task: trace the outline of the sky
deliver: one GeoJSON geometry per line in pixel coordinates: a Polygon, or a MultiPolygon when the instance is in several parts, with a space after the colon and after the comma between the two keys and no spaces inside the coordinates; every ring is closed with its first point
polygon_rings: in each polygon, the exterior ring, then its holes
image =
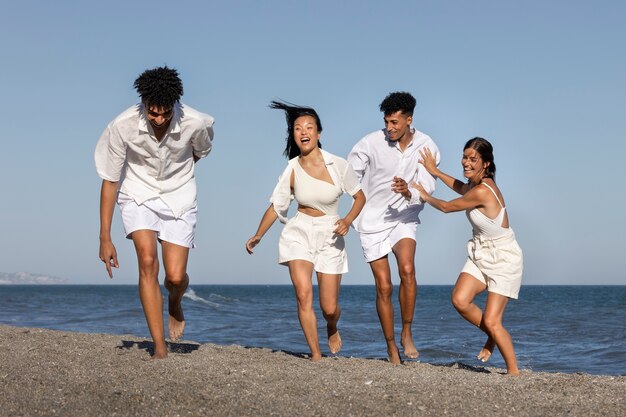
{"type": "MultiPolygon", "coordinates": [[[[283,115],[267,106],[275,98],[316,108],[324,126],[321,141],[324,149],[344,157],[361,137],[384,126],[378,105],[390,91],[410,91],[417,99],[413,125],[433,138],[441,150],[441,170],[462,178],[460,159],[464,142],[477,135],[493,143],[498,184],[504,194],[511,224],[525,256],[524,285],[626,284],[626,194],[622,181],[626,142],[626,3],[619,1],[324,1],[109,1],[105,2],[1,0],[0,33],[0,114],[2,118],[0,164],[3,189],[0,199],[0,272],[24,271],[65,278],[72,284],[136,284],[137,266],[132,242],[125,239],[117,208],[112,233],[121,264],[110,281],[98,256],[100,179],[94,169],[93,150],[102,130],[118,114],[139,100],[132,83],[144,69],[165,65],[178,69],[184,82],[183,102],[216,118],[213,152],[196,166],[199,214],[195,248],[191,252],[188,270],[193,284],[290,284],[287,268],[277,264],[278,238],[283,225],[277,221],[251,256],[244,251],[244,242],[254,234],[277,179],[287,163],[282,155],[286,128],[283,115]]],[[[464,213],[442,214],[429,207],[423,211],[417,237],[416,270],[419,284],[453,284],[466,258],[465,246],[472,233],[464,213]]],[[[374,284],[369,266],[364,262],[357,233],[353,230],[346,236],[350,270],[343,278],[343,284],[374,284]]],[[[439,181],[435,196],[448,200],[455,196],[439,181]]],[[[346,214],[351,199],[344,195],[341,212],[346,214]]]]}

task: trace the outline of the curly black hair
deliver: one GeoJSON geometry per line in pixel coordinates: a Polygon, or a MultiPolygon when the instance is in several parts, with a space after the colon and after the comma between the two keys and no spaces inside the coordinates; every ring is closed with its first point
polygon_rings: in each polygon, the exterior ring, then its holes
{"type": "Polygon", "coordinates": [[[380,111],[384,113],[385,116],[401,111],[404,115],[408,116],[412,116],[416,105],[416,100],[410,93],[406,92],[391,92],[380,104],[380,111]]]}
{"type": "MultiPolygon", "coordinates": [[[[295,142],[294,131],[294,124],[296,119],[302,116],[310,116],[315,119],[317,126],[318,132],[322,133],[322,126],[321,121],[316,111],[310,107],[296,106],[291,103],[276,101],[275,100],[270,103],[269,108],[283,110],[285,113],[287,125],[287,131],[286,146],[283,155],[289,159],[293,158],[300,155],[300,150],[295,142]]],[[[318,140],[318,147],[322,148],[321,144],[318,140]]]]}
{"type": "Polygon", "coordinates": [[[143,103],[149,107],[154,106],[165,108],[171,108],[177,102],[183,94],[183,86],[177,70],[163,66],[144,71],[134,82],[134,86],[140,96],[143,103]]]}

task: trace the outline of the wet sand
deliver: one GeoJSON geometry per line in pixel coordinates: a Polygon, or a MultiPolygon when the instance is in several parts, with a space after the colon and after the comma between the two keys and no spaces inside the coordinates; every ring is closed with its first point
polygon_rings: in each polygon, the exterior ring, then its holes
{"type": "Polygon", "coordinates": [[[319,363],[312,363],[301,355],[267,349],[184,342],[171,344],[169,358],[153,362],[148,358],[153,343],[143,338],[127,335],[88,334],[6,326],[0,325],[0,416],[208,416],[479,416],[626,416],[626,376],[601,376],[523,371],[520,377],[505,376],[503,369],[461,364],[436,365],[412,362],[397,366],[381,360],[325,356],[319,363]]]}

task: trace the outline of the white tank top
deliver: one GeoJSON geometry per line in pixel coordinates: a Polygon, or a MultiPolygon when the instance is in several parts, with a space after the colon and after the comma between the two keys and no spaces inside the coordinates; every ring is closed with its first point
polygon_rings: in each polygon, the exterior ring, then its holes
{"type": "Polygon", "coordinates": [[[476,208],[465,211],[469,221],[472,226],[474,235],[480,235],[489,239],[493,239],[502,236],[508,232],[509,228],[502,226],[506,209],[502,204],[492,187],[485,183],[480,183],[486,186],[493,193],[501,207],[499,214],[493,220],[476,208]]]}
{"type": "Polygon", "coordinates": [[[340,185],[327,182],[310,176],[301,166],[299,162],[294,163],[294,196],[297,202],[301,205],[315,209],[320,211],[327,215],[338,215],[339,199],[343,193],[340,185]]]}

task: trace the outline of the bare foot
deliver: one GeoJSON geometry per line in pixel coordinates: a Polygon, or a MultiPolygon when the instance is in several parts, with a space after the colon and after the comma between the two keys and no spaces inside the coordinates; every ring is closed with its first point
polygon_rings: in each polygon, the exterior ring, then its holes
{"type": "Polygon", "coordinates": [[[164,342],[162,346],[157,346],[155,343],[155,350],[151,357],[152,360],[165,359],[168,355],[167,345],[164,342]]]}
{"type": "Polygon", "coordinates": [[[492,354],[495,347],[495,342],[489,336],[484,346],[481,350],[477,356],[477,359],[483,362],[487,362],[490,358],[492,354]]]}
{"type": "Polygon", "coordinates": [[[185,322],[184,316],[181,304],[179,298],[178,302],[173,301],[170,296],[169,307],[168,328],[169,336],[171,341],[176,341],[182,338],[184,332],[185,322]]]}
{"type": "Polygon", "coordinates": [[[322,357],[320,352],[315,354],[311,354],[311,358],[309,359],[313,362],[317,362],[320,361],[322,357]]]}
{"type": "Polygon", "coordinates": [[[342,346],[342,341],[339,333],[336,327],[332,329],[327,325],[328,343],[329,347],[332,354],[337,354],[340,350],[342,346]]]}
{"type": "Polygon", "coordinates": [[[419,353],[415,347],[413,341],[409,338],[405,338],[401,343],[403,350],[405,356],[410,359],[416,359],[419,357],[419,353]]]}
{"type": "Polygon", "coordinates": [[[518,368],[514,370],[507,370],[507,371],[506,375],[513,376],[520,376],[521,374],[518,368]]]}
{"type": "Polygon", "coordinates": [[[388,360],[391,364],[396,365],[400,365],[402,362],[400,358],[399,350],[398,350],[397,346],[391,346],[393,347],[388,347],[388,360]]]}

